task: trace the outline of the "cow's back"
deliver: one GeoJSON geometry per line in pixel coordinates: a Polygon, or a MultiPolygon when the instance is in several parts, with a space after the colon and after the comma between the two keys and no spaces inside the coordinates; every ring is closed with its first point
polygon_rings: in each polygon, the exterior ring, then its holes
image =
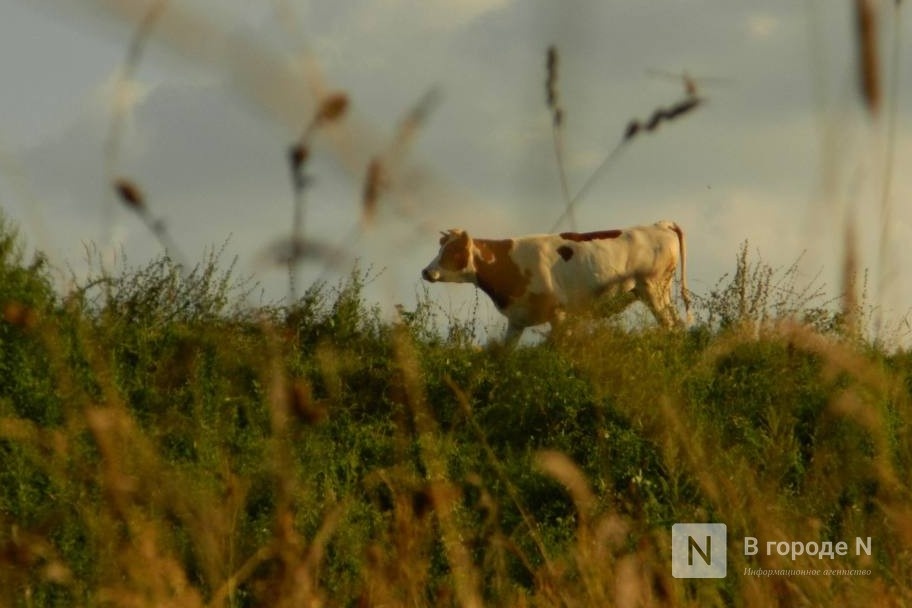
{"type": "Polygon", "coordinates": [[[564,291],[569,302],[608,291],[622,292],[632,290],[638,281],[674,268],[678,259],[678,242],[669,222],[660,222],[650,226],[639,226],[619,231],[604,231],[605,237],[586,239],[566,238],[556,234],[550,243],[552,276],[555,291],[564,291]]]}

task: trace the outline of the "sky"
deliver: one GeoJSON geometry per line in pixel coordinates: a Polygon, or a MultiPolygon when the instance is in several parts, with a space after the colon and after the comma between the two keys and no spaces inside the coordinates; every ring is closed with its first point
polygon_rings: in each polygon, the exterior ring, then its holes
{"type": "MultiPolygon", "coordinates": [[[[912,275],[903,272],[904,245],[912,239],[912,173],[904,170],[912,158],[909,10],[880,2],[879,47],[885,95],[876,118],[867,111],[858,90],[853,3],[847,1],[613,0],[348,0],[340,2],[293,0],[185,0],[166,4],[132,70],[125,74],[125,57],[148,3],[137,0],[0,0],[0,208],[17,223],[29,248],[46,252],[64,289],[88,273],[87,250],[98,251],[106,265],[140,266],[162,250],[138,216],[115,201],[108,183],[113,175],[127,176],[143,189],[151,214],[164,222],[181,253],[192,264],[213,248],[263,287],[251,304],[281,301],[288,293],[287,271],[267,261],[270,247],[289,235],[293,201],[285,153],[309,121],[320,97],[339,90],[349,96],[350,110],[340,123],[318,130],[310,144],[304,237],[338,247],[346,253],[335,269],[313,259],[301,266],[298,284],[341,280],[356,261],[376,275],[366,294],[390,315],[395,303],[410,308],[424,288],[418,273],[436,255],[438,231],[461,226],[477,237],[496,238],[549,231],[564,208],[545,93],[545,53],[550,44],[559,52],[557,89],[564,114],[564,161],[571,192],[576,192],[619,141],[627,124],[683,98],[682,72],[694,77],[703,103],[696,111],[629,142],[575,208],[578,230],[596,230],[676,220],[688,236],[688,286],[706,295],[733,266],[740,244],[747,241],[753,257],[781,269],[801,258],[799,282],[816,280],[837,294],[845,221],[859,234],[860,265],[869,270],[869,298],[897,328],[912,308],[912,275]],[[389,169],[389,185],[371,225],[360,224],[364,178],[371,158],[393,149],[398,126],[411,108],[433,89],[437,103],[389,169]],[[113,156],[105,151],[119,111],[124,118],[113,156]],[[883,200],[888,201],[888,228],[883,229],[883,200]]],[[[475,289],[467,285],[426,286],[443,314],[466,319],[475,308],[475,289]]],[[[496,333],[506,324],[483,296],[476,308],[480,323],[496,333]]]]}

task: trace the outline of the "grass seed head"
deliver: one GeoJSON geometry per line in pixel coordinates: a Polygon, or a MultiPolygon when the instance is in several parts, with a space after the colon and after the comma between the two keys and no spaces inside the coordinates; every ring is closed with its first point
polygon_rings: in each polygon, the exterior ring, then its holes
{"type": "Polygon", "coordinates": [[[642,130],[650,132],[655,130],[664,122],[674,120],[692,111],[702,104],[703,100],[700,97],[690,96],[678,102],[667,108],[657,108],[652,114],[647,122],[642,123],[635,119],[631,120],[627,126],[623,137],[623,141],[628,141],[638,134],[642,130]]]}
{"type": "Polygon", "coordinates": [[[859,84],[861,94],[867,108],[872,115],[877,115],[881,103],[882,91],[879,64],[877,19],[877,9],[878,3],[873,0],[855,0],[855,23],[857,36],[858,54],[859,84]]]}
{"type": "Polygon", "coordinates": [[[857,235],[854,223],[850,220],[846,222],[843,240],[844,249],[841,280],[842,284],[841,310],[844,329],[848,335],[856,335],[858,331],[858,313],[859,307],[857,289],[858,262],[857,235]]]}
{"type": "Polygon", "coordinates": [[[690,96],[688,98],[677,103],[672,106],[665,111],[665,118],[668,120],[673,120],[694,110],[703,101],[699,98],[690,96]]]}
{"type": "Polygon", "coordinates": [[[558,65],[558,56],[556,47],[552,45],[547,48],[546,65],[546,90],[547,104],[549,108],[554,109],[557,105],[557,96],[556,85],[558,65]]]}
{"type": "Polygon", "coordinates": [[[123,204],[129,208],[139,213],[143,213],[147,210],[144,197],[141,191],[135,183],[125,178],[119,178],[114,181],[113,186],[123,204]]]}
{"type": "Polygon", "coordinates": [[[294,173],[298,174],[309,157],[309,148],[302,141],[291,146],[288,151],[288,157],[289,163],[294,173]]]}
{"type": "Polygon", "coordinates": [[[369,163],[365,180],[362,201],[362,216],[364,221],[368,222],[372,221],[376,213],[378,201],[387,184],[387,180],[383,164],[379,158],[375,158],[369,163]]]}
{"type": "Polygon", "coordinates": [[[317,111],[315,122],[319,124],[333,122],[342,118],[347,111],[349,104],[349,98],[345,93],[337,92],[330,95],[323,99],[317,111]]]}

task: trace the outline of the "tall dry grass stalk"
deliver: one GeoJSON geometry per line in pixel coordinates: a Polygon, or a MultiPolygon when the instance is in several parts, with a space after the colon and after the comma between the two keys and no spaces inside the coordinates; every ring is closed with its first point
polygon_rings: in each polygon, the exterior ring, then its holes
{"type": "Polygon", "coordinates": [[[183,274],[188,271],[187,259],[171,235],[164,220],[153,216],[142,191],[134,181],[123,177],[116,177],[111,184],[113,190],[122,204],[137,215],[143,222],[146,227],[159,242],[163,249],[177,264],[183,274]]]}
{"type": "MultiPolygon", "coordinates": [[[[265,40],[239,33],[213,6],[207,11],[186,3],[172,3],[159,17],[149,35],[156,42],[180,54],[193,64],[226,74],[228,83],[240,95],[284,127],[296,131],[304,120],[313,114],[319,102],[330,92],[339,89],[326,76],[318,57],[304,48],[294,58],[278,52],[265,40]]],[[[337,128],[325,132],[325,148],[351,176],[360,179],[377,150],[385,149],[386,137],[382,130],[353,115],[337,128]]],[[[480,204],[476,195],[446,182],[425,166],[415,163],[410,166],[409,194],[417,201],[436,200],[441,206],[463,205],[468,201],[480,204]]],[[[142,21],[148,10],[147,0],[86,0],[71,8],[92,19],[115,17],[131,27],[142,21]]],[[[279,17],[294,15],[283,2],[279,7],[279,17]]],[[[45,0],[47,6],[60,11],[57,3],[45,0]]],[[[283,28],[293,25],[282,21],[283,28]]]]}
{"type": "MultiPolygon", "coordinates": [[[[111,117],[104,145],[105,153],[106,174],[110,183],[118,179],[121,149],[125,125],[134,101],[129,89],[133,84],[134,76],[138,69],[147,43],[157,23],[167,8],[170,0],[153,0],[139,20],[128,45],[126,55],[114,81],[112,97],[111,117]]],[[[112,208],[103,215],[110,220],[112,208]]],[[[110,233],[112,226],[109,221],[106,232],[110,233]]]]}
{"type": "Polygon", "coordinates": [[[312,416],[313,411],[310,404],[306,402],[309,389],[302,387],[301,381],[291,383],[285,368],[283,347],[272,327],[267,323],[264,328],[271,341],[271,360],[270,364],[272,379],[269,399],[272,434],[272,453],[273,473],[276,485],[275,521],[270,549],[261,548],[250,558],[254,563],[242,565],[238,573],[254,572],[256,561],[270,559],[275,561],[281,575],[277,582],[264,589],[264,599],[269,605],[294,607],[299,606],[323,606],[327,600],[319,582],[321,565],[324,558],[327,544],[344,517],[350,502],[343,500],[330,507],[324,515],[314,536],[308,540],[301,535],[296,526],[297,511],[295,498],[303,491],[300,487],[292,451],[294,419],[303,415],[310,425],[317,422],[322,418],[312,416]]]}
{"type": "MultiPolygon", "coordinates": [[[[661,447],[667,484],[675,485],[677,479],[695,479],[707,503],[697,511],[677,511],[672,521],[725,521],[730,541],[750,535],[764,540],[817,540],[833,533],[832,517],[844,518],[839,532],[850,540],[854,534],[877,538],[881,551],[890,555],[888,568],[906,582],[906,573],[912,573],[912,486],[899,472],[906,468],[909,445],[896,443],[896,422],[912,413],[912,402],[904,384],[877,360],[858,349],[856,341],[821,334],[800,323],[783,319],[763,327],[758,334],[738,328],[716,340],[695,366],[716,373],[751,353],[768,352],[771,347],[785,354],[783,373],[795,373],[790,366],[804,355],[820,362],[819,381],[842,388],[832,391],[814,423],[817,429],[813,438],[800,440],[793,434],[802,409],[812,406],[805,399],[774,401],[767,410],[745,411],[732,401],[724,423],[699,413],[675,384],[674,369],[659,377],[636,371],[646,365],[650,350],[632,354],[627,335],[603,336],[597,345],[590,340],[566,345],[578,360],[639,428],[661,447]],[[820,496],[799,513],[787,506],[782,480],[795,463],[782,455],[808,450],[802,484],[794,490],[800,494],[812,488],[820,496]],[[743,415],[761,417],[763,433],[753,438],[762,450],[740,448],[721,428],[732,429],[743,415]],[[832,499],[845,500],[850,478],[873,493],[871,507],[845,506],[829,512],[823,505],[832,499]],[[862,433],[860,452],[832,439],[836,428],[848,434],[862,433]],[[657,408],[647,411],[623,403],[634,404],[642,393],[660,395],[657,408]],[[628,383],[621,388],[608,363],[625,360],[617,374],[628,383]],[[879,511],[873,518],[860,514],[865,507],[879,511]]],[[[776,555],[745,556],[738,541],[729,545],[727,580],[735,582],[727,602],[718,595],[700,595],[707,585],[686,591],[664,571],[646,590],[667,589],[663,595],[642,601],[642,605],[728,605],[732,597],[746,605],[767,606],[865,604],[904,607],[912,597],[904,581],[895,591],[873,577],[756,577],[743,574],[746,567],[771,569],[835,567],[811,556],[793,559],[776,555]]],[[[585,486],[562,457],[548,455],[549,466],[579,505],[587,503],[585,486]]],[[[647,563],[670,563],[667,540],[663,540],[656,556],[638,548],[635,556],[647,563]]],[[[841,559],[836,567],[875,569],[872,557],[863,555],[841,559]]],[[[741,381],[751,383],[749,373],[741,381]]]]}
{"type": "Polygon", "coordinates": [[[697,95],[695,81],[685,75],[683,79],[685,90],[685,97],[671,106],[656,108],[645,122],[635,118],[629,121],[621,139],[602,161],[580,188],[569,200],[566,210],[558,218],[548,231],[555,232],[560,226],[572,213],[574,208],[583,198],[632,141],[640,134],[654,132],[664,123],[676,120],[692,112],[704,103],[705,99],[697,95]]]}
{"type": "Polygon", "coordinates": [[[890,300],[890,287],[897,279],[901,266],[895,258],[895,251],[891,250],[893,243],[893,193],[895,154],[897,145],[899,93],[901,86],[902,31],[901,26],[901,2],[897,0],[893,4],[890,69],[889,82],[890,90],[887,101],[886,135],[880,211],[880,233],[877,262],[878,274],[877,278],[879,307],[875,321],[875,335],[880,337],[884,328],[883,308],[890,300]]]}
{"type": "Polygon", "coordinates": [[[116,173],[123,133],[124,123],[130,108],[123,100],[129,97],[128,89],[133,78],[140,65],[143,52],[156,24],[166,10],[169,0],[156,0],[149,5],[148,9],[137,24],[127,48],[127,52],[114,84],[114,102],[112,106],[112,113],[107,136],[105,142],[106,160],[108,164],[108,172],[109,178],[116,173]]]}
{"type": "MultiPolygon", "coordinates": [[[[825,93],[831,85],[827,77],[824,35],[818,24],[823,22],[816,13],[828,10],[821,4],[808,7],[815,9],[808,15],[813,81],[819,119],[821,172],[821,199],[829,208],[809,205],[808,232],[819,232],[820,218],[843,218],[844,224],[831,225],[827,233],[838,237],[829,241],[840,245],[842,288],[853,288],[845,272],[857,272],[860,264],[859,228],[867,218],[873,218],[878,240],[875,262],[875,292],[871,332],[875,339],[888,339],[887,316],[899,312],[894,307],[906,305],[896,301],[894,287],[901,266],[894,247],[893,179],[896,147],[898,98],[902,71],[901,43],[902,37],[900,2],[880,2],[876,0],[851,0],[850,5],[854,24],[853,56],[854,90],[867,119],[860,124],[864,145],[847,145],[845,137],[852,119],[845,108],[826,98],[825,93]],[[862,202],[861,181],[869,182],[873,197],[869,202],[862,202]],[[888,43],[891,49],[888,65],[884,61],[881,51],[888,43]],[[893,26],[888,40],[885,36],[884,19],[889,19],[893,26]],[[865,206],[873,207],[880,203],[876,213],[864,213],[865,206]],[[892,5],[892,15],[886,5],[892,5]]],[[[843,297],[857,302],[858,294],[843,293],[843,297]]],[[[844,302],[843,308],[850,306],[852,302],[844,302]]]]}
{"type": "MultiPolygon", "coordinates": [[[[173,544],[174,539],[169,519],[186,530],[192,540],[201,576],[210,584],[226,575],[231,565],[225,561],[234,523],[229,516],[238,513],[244,498],[242,492],[220,497],[214,488],[190,484],[183,474],[166,466],[157,448],[136,421],[114,387],[116,374],[102,350],[91,347],[84,353],[100,381],[101,394],[93,398],[78,379],[72,376],[60,339],[53,325],[47,324],[38,329],[52,357],[49,371],[61,384],[61,389],[74,398],[61,432],[72,438],[88,433],[99,456],[97,469],[79,462],[81,446],[72,440],[59,443],[60,453],[46,463],[48,474],[57,475],[66,470],[87,487],[97,487],[101,492],[100,509],[80,514],[90,534],[102,546],[114,549],[99,552],[98,601],[127,606],[163,605],[202,606],[203,600],[196,582],[190,580],[173,544]],[[229,507],[212,509],[214,505],[229,507]]],[[[79,326],[76,331],[91,345],[91,327],[79,326]]]]}
{"type": "MultiPolygon", "coordinates": [[[[156,25],[168,8],[169,0],[154,0],[149,5],[135,29],[129,42],[126,56],[114,82],[110,124],[104,145],[106,170],[108,180],[121,203],[138,215],[166,252],[178,262],[184,273],[187,268],[186,259],[171,236],[164,221],[152,217],[147,203],[138,186],[132,181],[121,176],[119,168],[121,148],[126,121],[134,102],[129,90],[133,83],[134,75],[139,68],[144,50],[156,25]]],[[[108,212],[103,215],[107,221],[106,232],[110,234],[112,213],[108,212]]]]}
{"type": "Polygon", "coordinates": [[[546,450],[537,453],[536,462],[542,471],[556,480],[566,489],[574,504],[577,516],[576,542],[568,557],[574,572],[564,574],[565,578],[560,584],[565,585],[573,578],[578,577],[580,583],[573,594],[560,599],[560,605],[615,606],[629,608],[650,605],[665,605],[669,598],[671,586],[667,573],[656,568],[651,563],[656,557],[648,543],[642,543],[635,552],[625,552],[625,545],[631,532],[630,523],[620,514],[611,510],[599,512],[597,498],[584,474],[574,462],[563,453],[546,450]]]}
{"type": "Polygon", "coordinates": [[[841,307],[844,329],[847,334],[856,337],[860,335],[860,309],[858,291],[859,262],[858,257],[858,237],[855,222],[855,213],[850,211],[846,216],[843,238],[843,262],[841,272],[841,307]]]}
{"type": "Polygon", "coordinates": [[[882,89],[881,66],[879,48],[879,29],[878,18],[879,0],[854,0],[854,8],[856,39],[857,44],[858,80],[859,91],[867,109],[874,117],[879,114],[883,96],[882,89]]]}
{"type": "Polygon", "coordinates": [[[421,458],[428,472],[429,501],[439,526],[445,552],[453,577],[453,593],[458,604],[465,608],[479,608],[484,605],[481,595],[481,579],[458,525],[455,510],[459,492],[449,480],[445,456],[439,451],[444,444],[433,415],[426,401],[419,360],[410,336],[401,327],[393,337],[394,356],[400,377],[402,395],[410,412],[417,435],[421,458]]]}
{"type": "MultiPolygon", "coordinates": [[[[292,232],[299,235],[287,241],[281,240],[275,242],[259,257],[268,263],[288,264],[290,279],[298,274],[291,269],[301,260],[312,259],[322,262],[323,267],[313,284],[323,283],[331,272],[338,271],[351,262],[349,251],[355,247],[366,229],[372,227],[379,211],[381,199],[391,193],[408,196],[415,186],[410,180],[406,184],[402,174],[404,163],[417,135],[439,102],[440,94],[438,89],[432,88],[419,98],[398,123],[392,139],[381,152],[369,158],[362,182],[360,215],[357,221],[339,237],[336,244],[327,244],[311,237],[303,238],[303,193],[309,182],[303,171],[311,150],[306,143],[314,129],[321,124],[338,121],[347,110],[348,103],[330,96],[305,131],[302,141],[290,148],[289,157],[295,189],[295,209],[292,232]]],[[[292,302],[297,299],[297,289],[290,286],[289,293],[292,302]]],[[[411,210],[399,205],[399,216],[407,216],[411,210]]],[[[415,234],[426,235],[426,226],[418,225],[415,234]]]]}
{"type": "MultiPolygon", "coordinates": [[[[362,228],[371,227],[376,216],[380,199],[388,193],[395,191],[402,196],[411,196],[410,192],[414,184],[410,182],[406,184],[402,174],[405,161],[414,144],[415,139],[441,101],[441,94],[439,88],[433,87],[424,93],[405,113],[396,126],[392,139],[382,150],[371,158],[364,177],[362,189],[362,205],[360,223],[362,228]]],[[[406,210],[400,206],[400,211],[406,210]]]]}
{"type": "Polygon", "coordinates": [[[565,205],[565,212],[568,217],[571,229],[575,231],[577,227],[575,216],[571,204],[571,198],[568,183],[564,158],[564,136],[565,112],[560,102],[558,85],[557,87],[559,59],[557,47],[551,44],[546,51],[546,104],[551,113],[552,141],[558,171],[561,190],[565,205]]]}
{"type": "Polygon", "coordinates": [[[313,248],[308,246],[305,234],[306,190],[311,180],[306,172],[307,162],[310,157],[311,139],[317,130],[339,121],[347,114],[350,103],[348,96],[340,91],[326,95],[320,102],[313,115],[296,142],[290,146],[287,155],[292,182],[293,196],[293,206],[289,252],[287,257],[289,281],[289,302],[295,302],[298,296],[297,285],[299,270],[299,264],[313,248]]]}
{"type": "MultiPolygon", "coordinates": [[[[319,60],[304,44],[290,57],[263,40],[237,31],[214,6],[207,9],[184,3],[168,4],[167,10],[155,11],[155,20],[147,21],[151,5],[145,0],[87,0],[70,7],[91,19],[106,20],[112,16],[134,29],[140,23],[143,40],[151,40],[183,56],[189,62],[226,76],[227,84],[283,127],[295,130],[318,110],[319,103],[337,89],[326,76],[319,60]]],[[[325,149],[351,175],[364,180],[361,225],[368,225],[374,216],[379,195],[403,183],[395,159],[384,158],[375,151],[387,149],[389,145],[381,131],[357,116],[352,116],[324,134],[325,149]],[[376,169],[364,174],[368,167],[376,169]]],[[[439,206],[461,206],[469,202],[482,205],[472,193],[445,183],[426,167],[413,162],[408,166],[407,187],[396,192],[411,201],[436,201],[439,206]]],[[[323,260],[323,276],[347,261],[338,248],[310,239],[305,242],[283,239],[267,246],[258,257],[261,265],[279,264],[287,269],[288,261],[297,257],[323,260]]],[[[397,141],[407,142],[435,103],[436,92],[419,101],[418,110],[401,125],[397,141]]],[[[300,36],[296,23],[297,15],[290,3],[277,3],[277,17],[283,27],[300,36]]],[[[425,235],[428,218],[416,218],[416,235],[425,235]]],[[[411,208],[425,215],[427,207],[415,205],[411,208]]],[[[49,2],[48,6],[60,11],[60,6],[49,2]]],[[[356,236],[362,227],[355,227],[352,233],[356,236]]]]}
{"type": "Polygon", "coordinates": [[[380,158],[374,158],[368,165],[364,181],[362,193],[362,224],[371,226],[377,213],[379,201],[383,193],[389,186],[389,178],[386,173],[383,163],[380,158]]]}
{"type": "MultiPolygon", "coordinates": [[[[543,571],[536,574],[544,589],[554,591],[558,576],[558,571],[553,559],[538,531],[538,527],[529,510],[522,500],[514,484],[504,470],[500,461],[488,441],[484,431],[472,414],[472,408],[468,397],[463,390],[454,383],[450,378],[445,381],[456,397],[463,413],[468,421],[477,440],[482,447],[491,466],[506,490],[514,506],[520,514],[527,532],[532,540],[543,563],[543,571]]],[[[529,570],[533,571],[530,558],[522,555],[518,555],[529,570]]]]}

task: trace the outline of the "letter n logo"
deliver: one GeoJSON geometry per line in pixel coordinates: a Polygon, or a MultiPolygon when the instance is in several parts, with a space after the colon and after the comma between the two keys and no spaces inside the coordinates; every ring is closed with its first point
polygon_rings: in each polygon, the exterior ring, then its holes
{"type": "Polygon", "coordinates": [[[725,524],[676,523],[672,527],[672,573],[675,578],[725,578],[727,569],[727,530],[725,524]]]}

